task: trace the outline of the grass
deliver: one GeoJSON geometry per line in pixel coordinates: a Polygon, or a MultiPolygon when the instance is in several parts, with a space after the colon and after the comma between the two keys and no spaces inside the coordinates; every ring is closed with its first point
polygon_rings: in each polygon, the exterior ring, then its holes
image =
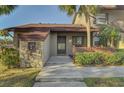
{"type": "Polygon", "coordinates": [[[0,73],[0,87],[29,87],[33,86],[34,82],[34,80],[36,76],[39,72],[41,70],[34,68],[25,68],[21,69],[11,69],[5,70],[5,71],[0,73]]]}
{"type": "Polygon", "coordinates": [[[124,78],[122,77],[114,77],[112,78],[84,78],[84,81],[88,87],[124,87],[124,78]]]}

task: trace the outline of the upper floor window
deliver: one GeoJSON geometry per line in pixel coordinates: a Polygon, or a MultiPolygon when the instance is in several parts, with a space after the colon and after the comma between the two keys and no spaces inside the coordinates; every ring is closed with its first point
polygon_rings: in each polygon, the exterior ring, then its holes
{"type": "Polygon", "coordinates": [[[94,23],[97,24],[107,24],[108,18],[108,14],[106,13],[104,14],[98,14],[97,13],[96,18],[94,23]]]}

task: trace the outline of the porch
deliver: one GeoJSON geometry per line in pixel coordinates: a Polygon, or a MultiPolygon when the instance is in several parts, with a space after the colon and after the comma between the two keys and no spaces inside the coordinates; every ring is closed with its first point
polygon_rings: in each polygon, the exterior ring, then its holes
{"type": "MultiPolygon", "coordinates": [[[[86,47],[87,45],[87,33],[85,32],[51,32],[50,35],[50,56],[65,56],[72,55],[73,53],[73,46],[76,46],[81,47],[79,46],[83,47],[86,47]]],[[[96,35],[95,37],[96,32],[91,32],[91,46],[94,47],[92,46],[97,46],[98,44],[98,39],[96,35]]]]}

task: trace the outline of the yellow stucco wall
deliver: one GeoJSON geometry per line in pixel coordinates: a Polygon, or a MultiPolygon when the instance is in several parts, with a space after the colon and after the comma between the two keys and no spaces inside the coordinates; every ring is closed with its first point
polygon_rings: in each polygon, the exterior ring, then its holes
{"type": "Polygon", "coordinates": [[[81,24],[85,26],[86,25],[85,20],[85,19],[84,15],[81,16],[77,15],[75,19],[74,24],[81,24]]]}
{"type": "MultiPolygon", "coordinates": [[[[82,24],[85,28],[86,24],[85,17],[82,13],[82,16],[77,15],[73,24],[82,24]]],[[[93,23],[94,19],[93,18],[89,19],[91,20],[91,26],[95,27],[95,25],[93,23]]]]}
{"type": "Polygon", "coordinates": [[[124,42],[123,41],[119,41],[119,47],[117,48],[121,49],[124,49],[124,42]]]}
{"type": "Polygon", "coordinates": [[[118,48],[120,49],[124,49],[124,33],[121,33],[121,40],[119,42],[118,48]]]}

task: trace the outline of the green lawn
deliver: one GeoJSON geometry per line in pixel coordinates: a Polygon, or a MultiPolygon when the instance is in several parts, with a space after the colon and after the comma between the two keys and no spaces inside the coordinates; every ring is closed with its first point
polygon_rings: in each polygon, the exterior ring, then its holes
{"type": "Polygon", "coordinates": [[[34,68],[28,68],[24,69],[25,68],[21,69],[10,69],[3,71],[5,72],[0,72],[0,87],[29,87],[33,86],[34,82],[34,80],[36,76],[39,72],[41,70],[34,68]]]}
{"type": "Polygon", "coordinates": [[[124,78],[120,77],[116,77],[114,78],[84,78],[84,82],[85,82],[87,86],[92,87],[124,87],[124,78]]]}

